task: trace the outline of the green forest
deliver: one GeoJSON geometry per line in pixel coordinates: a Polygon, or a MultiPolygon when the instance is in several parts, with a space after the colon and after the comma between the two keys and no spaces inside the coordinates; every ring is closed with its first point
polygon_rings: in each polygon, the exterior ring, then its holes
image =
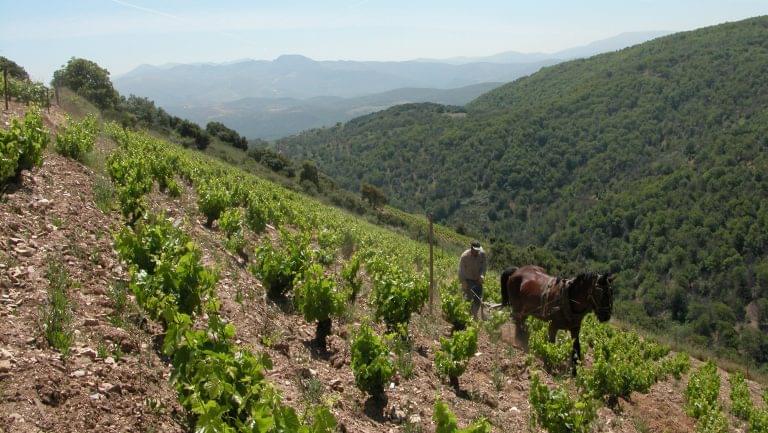
{"type": "Polygon", "coordinates": [[[418,104],[402,105],[328,128],[311,130],[275,142],[275,148],[293,158],[310,159],[345,188],[357,192],[364,183],[382,189],[393,206],[416,212],[432,212],[438,220],[467,233],[494,239],[495,266],[522,265],[527,258],[558,270],[588,269],[616,272],[619,297],[614,317],[669,336],[672,340],[708,346],[720,354],[748,360],[768,368],[768,157],[768,16],[663,37],[620,51],[556,65],[487,93],[464,107],[418,104]],[[503,256],[507,244],[531,246],[531,255],[503,256]]]}

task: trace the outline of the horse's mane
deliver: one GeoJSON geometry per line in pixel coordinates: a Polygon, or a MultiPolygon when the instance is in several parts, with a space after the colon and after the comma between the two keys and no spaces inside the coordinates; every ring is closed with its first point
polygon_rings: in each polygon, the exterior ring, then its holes
{"type": "Polygon", "coordinates": [[[589,287],[589,283],[590,284],[597,278],[598,274],[594,272],[589,271],[580,273],[574,278],[569,286],[569,293],[573,293],[573,290],[582,290],[589,287]]]}

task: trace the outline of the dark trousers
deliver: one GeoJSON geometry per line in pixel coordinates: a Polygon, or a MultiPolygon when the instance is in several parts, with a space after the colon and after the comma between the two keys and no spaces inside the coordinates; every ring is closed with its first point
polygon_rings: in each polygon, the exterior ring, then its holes
{"type": "Polygon", "coordinates": [[[481,311],[483,295],[483,288],[482,284],[478,281],[470,280],[466,280],[467,284],[467,289],[464,290],[465,299],[471,303],[471,314],[476,321],[478,318],[478,312],[481,311]]]}

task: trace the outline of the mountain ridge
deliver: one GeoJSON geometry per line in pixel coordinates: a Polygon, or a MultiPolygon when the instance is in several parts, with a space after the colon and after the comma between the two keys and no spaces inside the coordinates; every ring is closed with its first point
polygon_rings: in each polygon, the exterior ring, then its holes
{"type": "Polygon", "coordinates": [[[541,52],[528,53],[515,51],[507,51],[485,56],[468,57],[463,56],[440,59],[419,58],[414,60],[429,62],[439,62],[453,64],[461,64],[477,62],[506,63],[525,63],[551,59],[570,60],[575,58],[588,57],[602,53],[617,50],[673,33],[669,31],[639,31],[635,32],[624,32],[612,37],[591,42],[584,45],[565,49],[549,53],[541,52]]]}

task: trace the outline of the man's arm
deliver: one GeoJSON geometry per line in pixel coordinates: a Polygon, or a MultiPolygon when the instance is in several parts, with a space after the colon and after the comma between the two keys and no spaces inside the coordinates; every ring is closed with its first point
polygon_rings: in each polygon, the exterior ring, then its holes
{"type": "Polygon", "coordinates": [[[467,288],[467,284],[464,270],[465,262],[465,257],[463,254],[460,258],[459,262],[458,271],[458,276],[461,286],[466,289],[467,288]]]}

